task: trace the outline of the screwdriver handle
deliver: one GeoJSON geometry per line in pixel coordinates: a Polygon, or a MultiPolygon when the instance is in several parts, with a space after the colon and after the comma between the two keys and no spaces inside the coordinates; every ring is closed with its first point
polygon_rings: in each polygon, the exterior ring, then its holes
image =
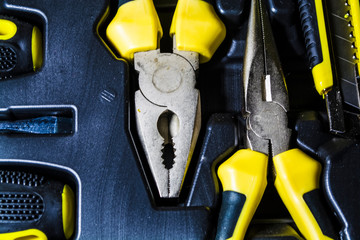
{"type": "Polygon", "coordinates": [[[49,239],[66,240],[72,239],[75,231],[76,217],[76,205],[74,192],[71,187],[60,180],[49,175],[43,176],[36,173],[38,172],[25,172],[4,168],[0,168],[0,240],[13,240],[28,239],[45,240],[49,239]]]}
{"type": "Polygon", "coordinates": [[[106,33],[108,39],[117,52],[124,58],[129,61],[133,60],[135,52],[154,50],[159,47],[159,42],[163,34],[160,22],[152,0],[119,0],[118,5],[118,10],[115,16],[111,21],[107,28],[106,33]]]}
{"type": "Polygon", "coordinates": [[[324,198],[319,188],[319,183],[321,171],[321,164],[298,149],[293,149],[277,155],[273,157],[273,160],[276,173],[275,186],[281,198],[288,210],[300,231],[304,235],[305,239],[319,239],[323,240],[330,239],[337,239],[334,227],[331,221],[331,217],[325,207],[324,198]]]}
{"type": "Polygon", "coordinates": [[[0,16],[0,79],[8,79],[19,75],[37,71],[42,65],[43,58],[42,57],[42,35],[38,27],[27,22],[19,20],[15,18],[6,16],[0,16]]]}
{"type": "Polygon", "coordinates": [[[232,239],[236,240],[243,239],[249,224],[264,193],[267,183],[267,171],[268,159],[267,155],[247,149],[243,149],[238,151],[221,165],[218,170],[218,175],[223,186],[222,203],[218,223],[216,239],[219,240],[232,239]]]}
{"type": "Polygon", "coordinates": [[[323,5],[322,0],[298,0],[298,3],[301,21],[302,28],[304,36],[308,59],[310,67],[313,76],[316,89],[320,95],[323,95],[330,91],[333,85],[333,76],[330,57],[328,40],[327,36],[324,13],[323,5]]]}

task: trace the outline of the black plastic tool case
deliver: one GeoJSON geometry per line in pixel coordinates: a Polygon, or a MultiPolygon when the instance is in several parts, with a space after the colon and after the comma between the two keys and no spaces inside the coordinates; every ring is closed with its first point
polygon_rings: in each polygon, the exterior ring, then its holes
{"type": "MultiPolygon", "coordinates": [[[[164,201],[158,197],[136,133],[133,111],[134,92],[137,88],[136,75],[132,66],[116,58],[105,38],[104,29],[116,12],[116,1],[102,0],[91,1],[79,0],[2,0],[0,4],[0,13],[29,21],[39,26],[43,34],[44,46],[44,64],[39,72],[6,80],[0,81],[0,105],[3,118],[21,116],[35,117],[50,114],[69,117],[73,120],[73,133],[66,135],[39,136],[14,134],[0,136],[0,166],[24,166],[30,168],[39,167],[45,171],[54,171],[74,188],[77,203],[75,239],[212,239],[216,230],[217,217],[221,200],[221,188],[213,170],[237,149],[243,147],[242,117],[243,95],[241,76],[249,5],[247,1],[233,0],[218,0],[213,2],[217,12],[227,26],[227,37],[210,62],[200,66],[197,86],[201,93],[202,111],[202,128],[180,199],[164,201]]],[[[315,111],[321,115],[325,108],[324,103],[313,87],[313,82],[304,57],[305,52],[295,0],[284,3],[268,1],[273,10],[270,15],[288,86],[291,108],[289,125],[294,131],[293,147],[299,147],[297,140],[297,131],[311,131],[301,124],[295,129],[298,113],[305,111],[315,111]]],[[[267,229],[265,219],[288,219],[292,225],[289,215],[269,180],[269,185],[249,231],[250,239],[278,239],[275,232],[257,236],[258,229],[267,229]]],[[[162,51],[171,51],[171,40],[167,35],[176,1],[159,1],[155,1],[164,31],[164,38],[161,43],[162,51]]],[[[326,159],[317,154],[317,148],[326,142],[321,140],[315,143],[303,136],[303,147],[311,145],[307,150],[317,159],[326,159]]],[[[359,157],[359,143],[352,139],[357,146],[350,157],[352,166],[351,174],[356,174],[360,167],[357,161],[359,157]]],[[[356,220],[356,210],[353,203],[344,208],[356,220]]],[[[306,123],[317,120],[313,118],[307,118],[301,123],[306,123]]],[[[359,200],[359,195],[348,192],[352,198],[359,200]]],[[[359,180],[353,179],[352,186],[358,187],[359,180]]],[[[335,180],[337,185],[342,185],[341,178],[335,180]]],[[[349,176],[344,170],[341,176],[349,176]]],[[[340,166],[347,166],[346,161],[340,166]]]]}

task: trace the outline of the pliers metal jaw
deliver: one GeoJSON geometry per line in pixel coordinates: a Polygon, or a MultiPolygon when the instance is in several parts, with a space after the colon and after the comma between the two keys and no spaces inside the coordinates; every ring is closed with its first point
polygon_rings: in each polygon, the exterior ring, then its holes
{"type": "Polygon", "coordinates": [[[159,49],[146,52],[139,52],[134,54],[134,62],[135,68],[139,73],[139,90],[135,92],[135,109],[138,133],[144,149],[151,170],[156,182],[160,197],[173,198],[179,196],[184,177],[196,143],[200,128],[201,119],[200,108],[200,92],[195,88],[196,80],[195,70],[199,67],[199,53],[180,51],[175,50],[176,53],[160,53],[159,49]]]}
{"type": "Polygon", "coordinates": [[[217,15],[211,4],[202,0],[178,0],[170,29],[170,34],[173,38],[173,53],[159,53],[159,41],[163,33],[157,13],[152,0],[120,1],[118,12],[107,28],[107,35],[110,42],[120,55],[130,62],[134,60],[135,69],[139,72],[139,89],[135,94],[135,110],[138,134],[159,193],[160,198],[175,198],[179,196],[189,162],[193,152],[200,128],[200,92],[195,88],[196,76],[195,72],[201,63],[208,62],[225,37],[226,30],[224,25],[217,15]]]}
{"type": "Polygon", "coordinates": [[[268,162],[272,163],[275,179],[274,184],[280,196],[300,231],[306,239],[336,239],[336,235],[332,233],[331,222],[326,210],[319,200],[321,196],[319,189],[319,182],[321,170],[320,163],[308,156],[299,149],[289,149],[291,132],[288,128],[287,112],[289,105],[286,86],[265,6],[264,0],[252,0],[245,51],[243,77],[245,94],[245,116],[247,120],[247,149],[241,149],[219,166],[218,174],[223,186],[223,196],[218,228],[216,239],[243,239],[248,226],[263,195],[267,184],[268,162]],[[319,225],[324,221],[328,223],[319,225]]]}
{"type": "Polygon", "coordinates": [[[251,17],[249,20],[249,26],[247,37],[247,44],[245,52],[245,57],[243,74],[245,95],[245,114],[247,121],[247,144],[249,149],[269,155],[269,149],[274,156],[289,149],[289,145],[291,132],[287,127],[288,122],[287,115],[289,104],[285,80],[276,48],[275,42],[272,35],[271,29],[266,10],[260,0],[256,7],[252,7],[251,17]]]}

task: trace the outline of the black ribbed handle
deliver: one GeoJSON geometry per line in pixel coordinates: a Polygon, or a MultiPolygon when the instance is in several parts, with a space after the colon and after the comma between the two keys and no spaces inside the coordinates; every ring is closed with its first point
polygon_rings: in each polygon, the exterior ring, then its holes
{"type": "Polygon", "coordinates": [[[305,44],[310,68],[311,69],[318,64],[322,62],[323,58],[322,54],[320,36],[317,17],[316,11],[315,0],[298,0],[298,3],[301,21],[302,28],[305,40],[305,44]]]}

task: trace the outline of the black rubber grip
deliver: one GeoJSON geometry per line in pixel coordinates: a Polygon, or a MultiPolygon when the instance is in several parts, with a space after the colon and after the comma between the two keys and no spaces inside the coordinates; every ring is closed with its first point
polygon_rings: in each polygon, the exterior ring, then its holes
{"type": "Polygon", "coordinates": [[[48,239],[57,240],[66,240],[63,229],[62,212],[62,192],[65,184],[56,179],[52,179],[50,173],[46,176],[41,175],[37,172],[24,171],[11,168],[0,168],[0,238],[2,240],[1,233],[17,232],[29,229],[37,229],[41,231],[46,235],[48,239]]]}
{"type": "Polygon", "coordinates": [[[329,215],[331,211],[326,209],[325,205],[326,201],[321,192],[319,188],[309,192],[303,195],[304,200],[315,218],[323,234],[333,239],[339,239],[339,237],[337,233],[336,235],[335,229],[335,225],[332,220],[333,220],[333,216],[329,215]]]}
{"type": "Polygon", "coordinates": [[[15,35],[9,39],[4,40],[0,40],[0,79],[6,79],[26,73],[33,72],[32,49],[32,34],[34,26],[26,22],[10,17],[4,16],[0,16],[0,19],[8,20],[12,22],[17,26],[17,30],[15,35]]]}
{"type": "Polygon", "coordinates": [[[232,236],[244,205],[246,200],[246,196],[240,193],[232,191],[224,191],[222,195],[222,203],[218,221],[216,240],[226,240],[232,236]]]}
{"type": "Polygon", "coordinates": [[[315,1],[313,0],[298,0],[298,3],[301,21],[302,28],[305,40],[305,44],[310,68],[311,69],[315,66],[323,61],[323,58],[321,48],[321,44],[319,32],[316,12],[315,1]]]}

